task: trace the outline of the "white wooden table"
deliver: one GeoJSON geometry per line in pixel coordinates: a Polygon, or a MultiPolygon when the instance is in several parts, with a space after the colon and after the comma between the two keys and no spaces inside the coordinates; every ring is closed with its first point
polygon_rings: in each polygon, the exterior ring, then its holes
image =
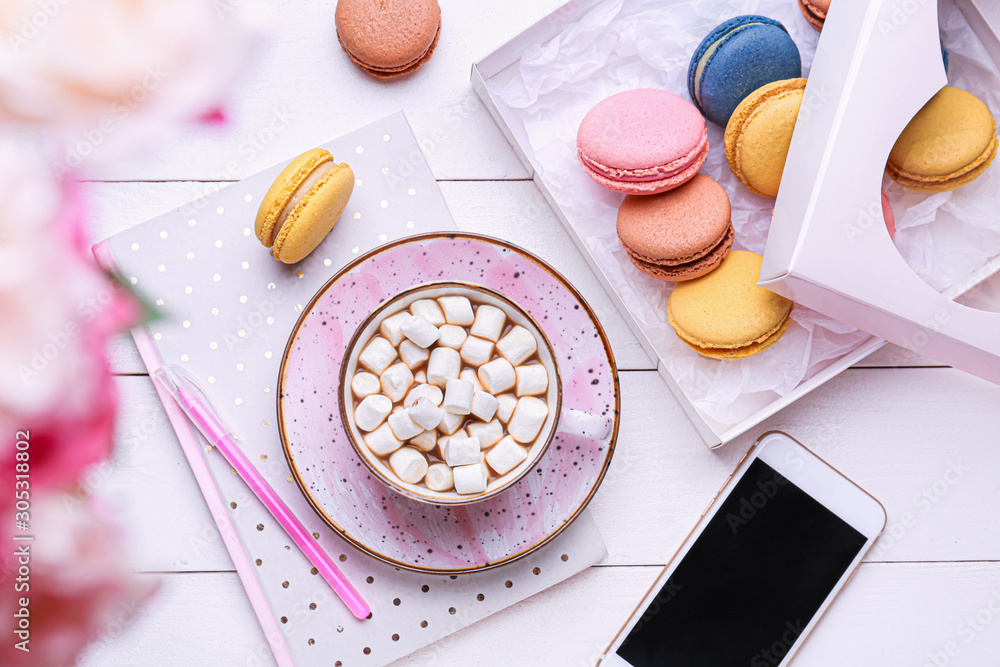
{"type": "MultiPolygon", "coordinates": [[[[500,236],[543,256],[580,288],[605,323],[621,370],[623,421],[618,449],[609,474],[591,506],[611,555],[599,566],[400,661],[398,665],[592,665],[757,434],[769,429],[787,430],[880,499],[889,511],[889,531],[804,647],[796,664],[807,666],[1000,665],[1000,388],[917,356],[894,368],[891,348],[848,371],[719,451],[706,449],[471,89],[470,63],[557,7],[561,0],[442,0],[443,32],[432,62],[410,79],[385,84],[362,75],[339,50],[333,27],[333,2],[280,1],[271,37],[236,87],[229,108],[230,124],[221,130],[191,127],[139,161],[102,170],[86,187],[94,213],[93,239],[101,239],[211,191],[216,181],[235,181],[338,135],[404,108],[460,229],[500,236]]],[[[139,610],[132,624],[95,645],[82,662],[87,665],[270,665],[256,653],[265,640],[176,440],[129,338],[123,335],[109,353],[122,398],[113,466],[91,489],[119,509],[141,575],[161,581],[159,595],[139,610]]],[[[998,281],[979,293],[986,302],[1000,303],[998,281]]]]}

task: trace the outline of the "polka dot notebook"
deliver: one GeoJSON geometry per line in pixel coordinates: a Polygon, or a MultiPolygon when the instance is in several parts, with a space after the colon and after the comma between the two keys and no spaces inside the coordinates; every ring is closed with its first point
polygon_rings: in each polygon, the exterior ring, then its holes
{"type": "MultiPolygon", "coordinates": [[[[163,316],[132,332],[145,364],[150,372],[164,363],[180,364],[199,378],[222,413],[240,435],[240,446],[370,604],[374,614],[370,620],[357,622],[222,456],[208,447],[164,392],[160,397],[252,603],[270,647],[247,647],[257,664],[337,666],[384,665],[578,573],[606,556],[606,548],[588,511],[577,512],[550,532],[559,534],[522,558],[492,569],[460,574],[435,574],[404,569],[345,538],[324,521],[299,488],[286,461],[276,417],[278,376],[289,335],[316,292],[345,266],[375,248],[418,233],[455,230],[451,216],[403,114],[396,114],[324,145],[338,161],[348,161],[358,178],[350,203],[331,235],[300,264],[288,266],[274,261],[253,235],[254,219],[259,202],[284,163],[132,228],[95,246],[95,255],[157,307],[163,316]]],[[[497,530],[477,525],[479,533],[465,535],[466,548],[495,543],[497,530]]],[[[604,402],[610,405],[619,397],[613,366],[596,368],[606,375],[604,402]]],[[[506,248],[499,249],[497,263],[524,261],[506,248]]],[[[595,373],[594,364],[583,360],[580,373],[595,373]]],[[[605,462],[611,455],[595,446],[596,458],[605,462]]],[[[320,507],[326,516],[338,508],[320,507]]]]}

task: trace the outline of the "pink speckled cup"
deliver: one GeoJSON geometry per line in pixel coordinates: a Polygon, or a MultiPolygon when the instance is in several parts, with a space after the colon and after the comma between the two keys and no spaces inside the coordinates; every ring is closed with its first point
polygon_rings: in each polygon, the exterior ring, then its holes
{"type": "Polygon", "coordinates": [[[557,431],[601,440],[609,436],[613,425],[604,417],[562,407],[562,382],[551,343],[533,318],[520,306],[495,290],[477,284],[447,281],[439,281],[416,286],[387,299],[364,319],[347,346],[340,374],[339,407],[347,435],[360,459],[378,479],[395,491],[419,501],[440,505],[463,505],[488,499],[501,493],[515,484],[531,470],[545,453],[557,431]],[[528,457],[511,471],[490,481],[484,493],[462,495],[453,490],[442,492],[434,491],[421,484],[410,484],[400,479],[384,460],[374,455],[364,443],[362,433],[355,423],[350,384],[358,368],[358,356],[369,340],[378,334],[379,327],[384,319],[409,307],[414,301],[452,295],[465,296],[476,303],[493,305],[504,311],[510,321],[527,329],[538,340],[538,356],[551,378],[545,397],[549,412],[539,434],[528,450],[528,457]]]}

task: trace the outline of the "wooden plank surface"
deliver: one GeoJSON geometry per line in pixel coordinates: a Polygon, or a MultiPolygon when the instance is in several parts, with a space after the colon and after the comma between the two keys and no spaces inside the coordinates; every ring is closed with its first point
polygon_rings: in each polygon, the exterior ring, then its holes
{"type": "MultiPolygon", "coordinates": [[[[1000,388],[890,345],[717,452],[706,449],[599,284],[468,84],[470,63],[562,4],[562,0],[441,0],[445,26],[434,59],[414,78],[388,83],[372,81],[351,66],[335,41],[332,2],[275,0],[269,45],[260,49],[228,100],[226,127],[186,127],[134,160],[101,167],[88,164],[85,189],[93,214],[92,240],[99,240],[403,107],[460,229],[499,236],[541,255],[576,284],[597,312],[609,334],[622,373],[623,421],[618,453],[602,488],[591,507],[610,551],[605,563],[396,663],[401,667],[421,665],[513,664],[592,665],[752,441],[768,428],[787,430],[879,498],[890,513],[887,534],[811,638],[795,665],[820,666],[995,666],[1000,637],[1000,532],[993,508],[999,505],[1000,388]]],[[[130,338],[121,336],[108,354],[122,397],[114,456],[85,477],[85,491],[105,499],[120,512],[140,576],[158,578],[161,590],[128,627],[110,626],[81,663],[89,666],[274,664],[260,629],[130,338]]],[[[1000,276],[969,296],[978,307],[1000,307],[1000,276]]]]}
{"type": "MultiPolygon", "coordinates": [[[[1000,563],[865,564],[833,605],[795,660],[795,665],[871,667],[936,665],[952,667],[988,667],[995,665],[1000,637],[1000,563]]],[[[662,569],[653,565],[622,567],[596,567],[394,663],[394,667],[493,665],[545,665],[573,667],[592,666],[662,569]]],[[[134,623],[114,633],[113,641],[96,643],[81,662],[84,667],[154,665],[270,666],[274,664],[235,573],[188,573],[164,577],[158,596],[140,610],[134,623]]],[[[316,637],[315,649],[325,651],[323,636],[316,637]]]]}

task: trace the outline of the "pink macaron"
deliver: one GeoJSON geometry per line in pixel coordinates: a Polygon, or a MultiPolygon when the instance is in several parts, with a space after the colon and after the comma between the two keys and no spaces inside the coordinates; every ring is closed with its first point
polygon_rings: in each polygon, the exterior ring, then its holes
{"type": "Polygon", "coordinates": [[[672,92],[653,89],[638,89],[615,94],[599,103],[588,112],[580,126],[577,138],[578,158],[589,175],[599,184],[614,191],[634,195],[652,195],[675,188],[691,179],[702,166],[708,154],[709,146],[704,118],[693,104],[672,92]]]}
{"type": "Polygon", "coordinates": [[[881,192],[881,201],[882,209],[888,231],[891,239],[893,240],[896,232],[894,212],[884,188],[881,192]]]}

